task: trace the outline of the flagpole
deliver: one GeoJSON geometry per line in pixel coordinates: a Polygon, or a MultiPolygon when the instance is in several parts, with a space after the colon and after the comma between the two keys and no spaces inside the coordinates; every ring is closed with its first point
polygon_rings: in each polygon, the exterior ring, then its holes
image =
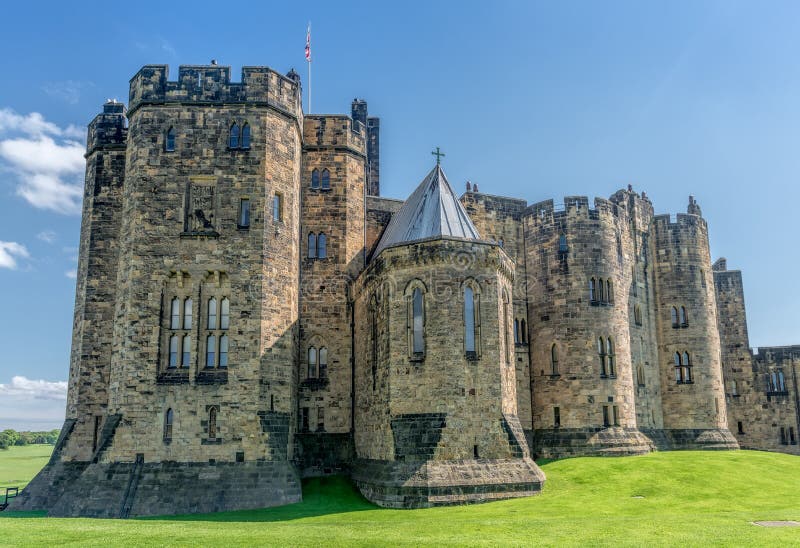
{"type": "Polygon", "coordinates": [[[311,88],[312,84],[311,73],[311,65],[312,61],[311,56],[311,43],[310,34],[311,24],[309,20],[307,31],[306,56],[307,63],[308,67],[308,112],[310,115],[312,111],[311,88]]]}

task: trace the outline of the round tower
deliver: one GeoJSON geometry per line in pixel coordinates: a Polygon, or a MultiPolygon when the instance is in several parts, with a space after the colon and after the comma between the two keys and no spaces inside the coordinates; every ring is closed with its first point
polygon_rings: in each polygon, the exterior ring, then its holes
{"type": "Polygon", "coordinates": [[[672,448],[707,448],[730,449],[739,447],[728,429],[720,357],[721,353],[707,225],[695,200],[691,196],[687,214],[678,214],[674,223],[667,214],[656,216],[653,223],[653,269],[659,364],[661,379],[664,430],[672,448]]]}
{"type": "Polygon", "coordinates": [[[631,360],[628,300],[632,272],[625,259],[632,254],[626,209],[604,199],[596,199],[594,209],[590,209],[587,197],[566,197],[564,210],[555,210],[552,200],[531,206],[525,218],[526,258],[528,281],[528,312],[531,334],[531,375],[533,386],[534,449],[540,456],[553,457],[583,454],[641,454],[652,450],[652,443],[637,428],[631,360]]]}

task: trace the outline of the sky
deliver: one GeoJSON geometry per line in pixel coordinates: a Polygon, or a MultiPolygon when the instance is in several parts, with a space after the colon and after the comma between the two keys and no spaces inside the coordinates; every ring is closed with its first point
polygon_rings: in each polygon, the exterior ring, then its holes
{"type": "Polygon", "coordinates": [[[657,213],[685,212],[689,194],[695,195],[709,224],[712,258],[727,257],[729,268],[743,271],[751,346],[800,344],[800,292],[794,291],[800,259],[797,251],[800,160],[800,3],[719,1],[425,2],[268,2],[239,5],[141,1],[133,8],[118,2],[15,2],[4,6],[0,26],[0,51],[5,52],[0,87],[0,288],[5,312],[0,317],[0,429],[60,426],[65,404],[79,234],[86,126],[108,97],[127,102],[128,81],[143,64],[169,64],[174,78],[179,64],[229,64],[237,82],[243,65],[267,65],[284,73],[294,67],[306,83],[305,32],[312,21],[313,113],[348,113],[353,97],[367,99],[370,113],[381,118],[381,194],[405,199],[430,169],[436,145],[446,153],[442,166],[459,192],[467,179],[478,183],[482,192],[525,198],[529,203],[571,195],[607,196],[629,184],[651,197],[657,213]]]}

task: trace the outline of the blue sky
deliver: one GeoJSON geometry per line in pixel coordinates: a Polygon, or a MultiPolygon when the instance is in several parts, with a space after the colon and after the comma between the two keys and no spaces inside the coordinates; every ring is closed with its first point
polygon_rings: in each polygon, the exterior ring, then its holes
{"type": "Polygon", "coordinates": [[[695,194],[710,225],[712,257],[727,256],[729,267],[743,270],[752,346],[800,344],[800,292],[793,291],[800,266],[797,250],[800,159],[800,3],[724,1],[619,2],[291,2],[238,5],[140,1],[132,7],[117,3],[13,3],[5,6],[0,25],[0,51],[6,52],[0,90],[0,285],[6,312],[0,315],[0,401],[16,401],[17,416],[0,413],[0,424],[32,424],[63,416],[63,381],[67,379],[79,227],[79,202],[85,127],[108,97],[127,101],[127,82],[143,63],[168,63],[175,74],[178,64],[217,62],[232,66],[237,81],[241,65],[267,65],[284,72],[294,67],[306,78],[303,53],[306,23],[312,20],[314,113],[348,113],[353,97],[367,98],[371,114],[381,117],[381,174],[383,195],[405,198],[432,166],[431,148],[439,145],[447,155],[442,164],[457,190],[467,178],[478,183],[482,192],[522,197],[531,202],[574,194],[605,197],[628,184],[650,196],[658,213],[685,211],[688,194],[695,194]]]}

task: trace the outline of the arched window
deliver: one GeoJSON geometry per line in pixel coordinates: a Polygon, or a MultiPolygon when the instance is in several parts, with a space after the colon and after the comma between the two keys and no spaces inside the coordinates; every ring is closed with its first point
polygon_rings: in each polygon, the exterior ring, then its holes
{"type": "Polygon", "coordinates": [[[208,301],[207,314],[207,329],[217,329],[217,301],[215,297],[211,297],[208,301]]]}
{"type": "Polygon", "coordinates": [[[317,258],[317,241],[315,233],[309,233],[308,238],[308,258],[317,258]]]}
{"type": "Polygon", "coordinates": [[[327,190],[331,188],[330,185],[330,173],[328,169],[326,168],[327,169],[323,169],[321,176],[321,189],[323,190],[327,190]]]}
{"type": "Polygon", "coordinates": [[[557,345],[554,343],[551,347],[551,375],[559,375],[559,358],[557,345]]]}
{"type": "Polygon", "coordinates": [[[412,293],[412,351],[415,355],[424,353],[424,304],[422,291],[417,286],[412,293]]]}
{"type": "Polygon", "coordinates": [[[559,237],[559,252],[561,253],[565,253],[568,251],[567,240],[566,235],[562,233],[559,237]]]}
{"type": "Polygon", "coordinates": [[[521,337],[523,344],[527,344],[528,343],[528,339],[527,328],[525,319],[522,319],[520,323],[521,337]]]}
{"type": "Polygon", "coordinates": [[[514,344],[517,345],[521,343],[520,339],[519,324],[519,320],[515,318],[513,324],[513,328],[514,344]]]}
{"type": "Polygon", "coordinates": [[[783,392],[787,391],[786,390],[785,383],[785,379],[783,371],[778,371],[778,391],[783,392]]]}
{"type": "Polygon", "coordinates": [[[676,352],[674,355],[674,360],[676,380],[677,384],[682,382],[682,359],[680,353],[676,352]]]}
{"type": "Polygon", "coordinates": [[[596,282],[595,278],[591,278],[589,282],[589,290],[590,302],[592,302],[593,303],[597,301],[596,282]]]}
{"type": "Polygon", "coordinates": [[[183,336],[182,345],[182,356],[181,365],[185,368],[189,367],[191,360],[191,336],[187,334],[183,336]]]}
{"type": "Polygon", "coordinates": [[[177,335],[173,335],[170,337],[169,348],[169,358],[168,367],[173,368],[177,367],[178,363],[178,343],[179,339],[177,335]]]}
{"type": "Polygon", "coordinates": [[[613,289],[612,282],[609,278],[606,282],[606,300],[608,303],[612,303],[614,299],[613,298],[613,289]]]}
{"type": "Polygon", "coordinates": [[[597,301],[601,302],[605,302],[604,283],[603,279],[598,279],[597,292],[597,301]]]}
{"type": "Polygon", "coordinates": [[[219,368],[227,367],[228,363],[228,358],[229,340],[227,334],[220,335],[219,356],[219,368]]]}
{"type": "Polygon", "coordinates": [[[513,364],[513,354],[512,335],[509,331],[512,327],[512,323],[509,308],[510,310],[510,300],[507,292],[503,289],[503,328],[505,336],[506,348],[506,364],[513,364]]]}
{"type": "Polygon", "coordinates": [[[321,347],[319,350],[318,359],[319,363],[318,372],[318,377],[322,379],[327,377],[328,355],[328,349],[325,347],[321,347]]]}
{"type": "Polygon", "coordinates": [[[634,307],[634,319],[635,323],[638,327],[642,325],[642,318],[641,309],[640,307],[637,303],[634,307]]]}
{"type": "Polygon", "coordinates": [[[171,302],[171,312],[170,329],[180,329],[180,309],[181,305],[179,297],[174,297],[171,302]]]}
{"type": "Polygon", "coordinates": [[[213,368],[216,364],[216,336],[212,334],[207,336],[206,345],[206,368],[213,368]]]}
{"type": "Polygon", "coordinates": [[[240,146],[244,149],[250,149],[250,128],[249,123],[245,122],[243,126],[242,125],[240,146]]]}
{"type": "Polygon", "coordinates": [[[600,361],[601,368],[600,369],[601,377],[606,377],[608,373],[607,372],[607,359],[606,348],[604,339],[601,336],[598,340],[598,350],[600,361]]]}
{"type": "Polygon", "coordinates": [[[464,324],[465,350],[468,355],[475,355],[476,351],[476,338],[475,305],[474,290],[467,285],[464,289],[464,324]]]}
{"type": "Polygon", "coordinates": [[[173,127],[170,127],[166,133],[165,142],[165,151],[170,152],[175,151],[175,131],[173,127]]]}
{"type": "Polygon", "coordinates": [[[770,377],[770,392],[774,392],[778,391],[778,387],[777,374],[775,371],[772,371],[770,377]]]}
{"type": "Polygon", "coordinates": [[[229,329],[230,319],[230,303],[229,298],[225,297],[221,299],[220,322],[220,329],[225,330],[229,329]]]}
{"type": "Polygon", "coordinates": [[[327,258],[327,239],[325,233],[320,233],[317,238],[317,258],[322,259],[327,258]]]}
{"type": "Polygon", "coordinates": [[[192,328],[192,310],[193,304],[191,298],[186,298],[184,301],[184,306],[183,329],[187,330],[192,328]]]}
{"type": "Polygon", "coordinates": [[[615,364],[614,347],[613,343],[612,338],[608,337],[606,341],[607,352],[608,368],[608,372],[609,376],[615,376],[615,364]]]}
{"type": "Polygon", "coordinates": [[[640,386],[645,386],[644,373],[643,367],[639,364],[637,367],[637,385],[640,386]]]}
{"type": "Polygon", "coordinates": [[[239,132],[240,130],[238,124],[234,122],[230,127],[229,138],[229,148],[234,149],[239,148],[239,132]]]}
{"type": "Polygon", "coordinates": [[[215,407],[211,407],[209,411],[208,422],[208,439],[216,439],[217,429],[217,411],[215,407]]]}
{"type": "Polygon", "coordinates": [[[320,187],[320,177],[319,170],[315,168],[315,169],[312,170],[311,177],[311,188],[314,189],[319,189],[320,187]]]}
{"type": "Polygon", "coordinates": [[[686,326],[688,325],[688,321],[687,314],[685,306],[681,306],[680,309],[680,322],[681,326],[686,326]]]}
{"type": "Polygon", "coordinates": [[[317,352],[317,348],[312,346],[308,350],[308,378],[316,378],[317,374],[317,359],[318,355],[317,352]]]}
{"type": "Polygon", "coordinates": [[[173,429],[173,410],[170,408],[168,408],[165,414],[164,420],[163,435],[163,441],[167,442],[171,441],[172,437],[173,429]]]}
{"type": "Polygon", "coordinates": [[[676,307],[673,306],[671,309],[671,315],[672,327],[675,328],[679,327],[678,311],[676,307]]]}

